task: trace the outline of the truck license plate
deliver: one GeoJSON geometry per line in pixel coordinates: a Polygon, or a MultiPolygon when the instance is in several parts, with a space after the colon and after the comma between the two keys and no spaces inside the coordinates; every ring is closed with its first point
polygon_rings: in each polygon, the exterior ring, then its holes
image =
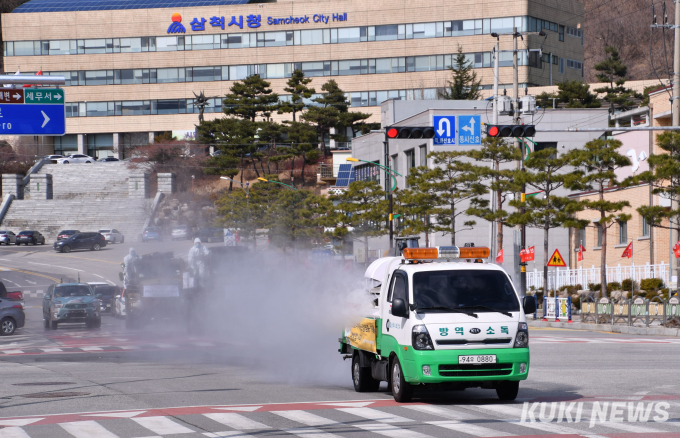
{"type": "Polygon", "coordinates": [[[496,355],[471,355],[469,356],[459,356],[459,364],[479,364],[496,363],[496,355]]]}

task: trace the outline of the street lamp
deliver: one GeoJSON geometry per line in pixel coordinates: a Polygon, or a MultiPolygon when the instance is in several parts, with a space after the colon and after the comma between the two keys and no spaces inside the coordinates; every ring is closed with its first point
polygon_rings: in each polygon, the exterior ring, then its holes
{"type": "Polygon", "coordinates": [[[241,187],[246,193],[247,206],[248,208],[249,198],[249,182],[246,182],[245,185],[243,183],[239,182],[227,177],[221,176],[220,179],[231,181],[231,182],[239,184],[241,187]]]}
{"type": "Polygon", "coordinates": [[[260,177],[257,178],[257,179],[264,182],[273,183],[279,184],[287,187],[295,191],[297,191],[299,190],[292,186],[278,181],[272,180],[268,180],[264,178],[260,177]]]}
{"type": "Polygon", "coordinates": [[[397,187],[397,181],[395,176],[393,175],[395,174],[399,176],[404,176],[397,172],[387,167],[374,162],[359,159],[351,157],[347,158],[346,157],[346,161],[357,162],[362,162],[374,165],[379,167],[383,169],[392,176],[393,180],[394,180],[394,184],[391,191],[395,191],[397,187]]]}

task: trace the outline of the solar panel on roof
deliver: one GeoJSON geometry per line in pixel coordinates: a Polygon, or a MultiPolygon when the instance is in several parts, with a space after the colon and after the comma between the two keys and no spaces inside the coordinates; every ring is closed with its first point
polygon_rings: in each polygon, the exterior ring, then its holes
{"type": "Polygon", "coordinates": [[[145,9],[179,7],[204,6],[237,5],[248,4],[252,0],[151,0],[147,1],[131,0],[121,0],[117,1],[105,0],[92,0],[88,1],[80,0],[75,0],[71,2],[67,2],[50,0],[31,0],[14,9],[13,13],[26,13],[68,11],[104,10],[121,9],[145,9]]]}
{"type": "Polygon", "coordinates": [[[352,164],[341,164],[338,170],[338,174],[335,186],[338,187],[348,187],[350,183],[355,181],[355,172],[352,168],[352,164]]]}

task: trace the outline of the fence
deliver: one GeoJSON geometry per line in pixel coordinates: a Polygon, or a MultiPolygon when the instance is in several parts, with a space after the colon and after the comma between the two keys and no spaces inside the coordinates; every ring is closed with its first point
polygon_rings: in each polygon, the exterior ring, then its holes
{"type": "MultiPolygon", "coordinates": [[[[648,264],[636,266],[632,264],[629,266],[606,266],[606,278],[608,283],[613,282],[617,282],[621,283],[624,280],[632,278],[638,282],[641,280],[651,278],[658,278],[662,280],[667,287],[671,279],[670,265],[662,263],[652,265],[648,264]]],[[[600,284],[600,268],[593,266],[590,268],[565,269],[555,268],[549,268],[548,277],[548,290],[556,290],[563,286],[573,286],[579,284],[586,288],[589,283],[600,284]]],[[[543,271],[534,270],[533,272],[527,272],[527,288],[533,287],[537,289],[543,289],[543,271]]]]}
{"type": "Polygon", "coordinates": [[[641,297],[636,297],[631,300],[626,300],[616,303],[604,297],[596,301],[589,299],[582,299],[580,313],[582,322],[592,322],[598,324],[612,324],[620,322],[630,326],[640,323],[648,327],[656,321],[662,326],[671,327],[680,327],[680,299],[672,296],[668,301],[657,298],[651,301],[641,297]]]}

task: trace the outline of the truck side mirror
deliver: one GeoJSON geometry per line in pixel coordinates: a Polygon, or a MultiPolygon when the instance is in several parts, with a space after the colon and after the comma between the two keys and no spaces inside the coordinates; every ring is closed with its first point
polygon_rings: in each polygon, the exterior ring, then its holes
{"type": "Polygon", "coordinates": [[[536,301],[534,297],[532,296],[524,296],[523,299],[523,308],[524,312],[526,315],[535,313],[536,311],[536,301]]]}
{"type": "Polygon", "coordinates": [[[395,298],[392,303],[392,315],[398,317],[408,318],[409,314],[404,300],[400,298],[395,298]]]}

